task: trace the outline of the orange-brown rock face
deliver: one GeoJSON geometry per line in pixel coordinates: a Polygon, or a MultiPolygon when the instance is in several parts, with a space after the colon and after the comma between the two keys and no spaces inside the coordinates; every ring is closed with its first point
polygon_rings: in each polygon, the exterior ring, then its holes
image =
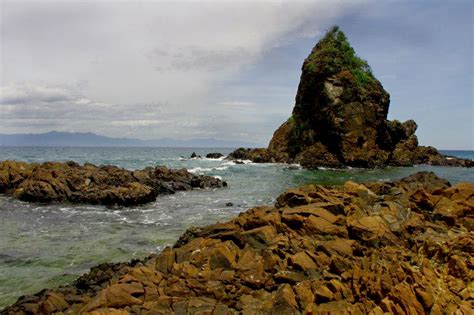
{"type": "Polygon", "coordinates": [[[339,188],[330,188],[314,185],[289,190],[279,196],[275,207],[263,206],[251,209],[228,222],[189,230],[181,237],[173,248],[167,248],[160,254],[127,264],[103,265],[93,268],[90,273],[79,278],[73,285],[51,290],[45,290],[34,296],[20,298],[16,304],[4,310],[2,314],[50,313],[79,314],[395,314],[471,314],[473,298],[474,257],[474,183],[461,183],[453,186],[431,173],[419,173],[396,182],[381,182],[362,184],[350,182],[339,188]]]}
{"type": "Polygon", "coordinates": [[[226,183],[213,177],[193,175],[184,169],[180,170],[171,170],[165,167],[149,167],[143,170],[130,171],[113,166],[97,166],[90,164],[80,165],[74,162],[61,163],[57,162],[48,162],[41,164],[10,161],[2,161],[0,165],[0,193],[4,193],[25,201],[44,202],[68,202],[113,205],[135,205],[154,201],[159,194],[169,194],[179,190],[189,190],[194,188],[223,187],[226,183]]]}

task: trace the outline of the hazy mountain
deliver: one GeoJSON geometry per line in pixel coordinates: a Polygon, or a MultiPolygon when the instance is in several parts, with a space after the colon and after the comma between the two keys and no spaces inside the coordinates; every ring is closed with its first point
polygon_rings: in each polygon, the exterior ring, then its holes
{"type": "Polygon", "coordinates": [[[103,136],[92,133],[76,133],[52,131],[51,132],[39,134],[0,134],[0,146],[86,146],[109,147],[117,146],[122,147],[133,146],[138,147],[142,146],[147,147],[227,147],[231,148],[242,147],[257,147],[260,145],[255,143],[226,140],[221,140],[209,138],[182,140],[178,140],[170,138],[166,138],[153,140],[145,140],[129,138],[115,138],[103,136]]]}

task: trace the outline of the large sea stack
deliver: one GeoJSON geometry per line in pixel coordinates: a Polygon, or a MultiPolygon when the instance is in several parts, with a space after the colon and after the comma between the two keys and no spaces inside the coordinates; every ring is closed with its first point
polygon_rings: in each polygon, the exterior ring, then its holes
{"type": "Polygon", "coordinates": [[[389,94],[374,76],[367,62],[357,56],[343,32],[335,25],[317,44],[303,63],[302,72],[292,116],[276,130],[267,149],[239,149],[231,154],[230,158],[250,159],[256,162],[297,162],[308,168],[315,168],[319,166],[341,167],[346,166],[369,168],[391,165],[404,166],[423,164],[462,166],[472,166],[472,161],[442,156],[435,148],[419,146],[415,132],[418,126],[412,119],[402,123],[396,120],[392,121],[387,120],[390,101],[389,94]]]}

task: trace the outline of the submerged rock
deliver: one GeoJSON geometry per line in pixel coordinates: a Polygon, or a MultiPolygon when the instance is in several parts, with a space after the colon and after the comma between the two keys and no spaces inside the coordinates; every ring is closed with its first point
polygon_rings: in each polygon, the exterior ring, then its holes
{"type": "Polygon", "coordinates": [[[382,167],[387,165],[404,166],[424,164],[473,167],[474,161],[443,156],[435,148],[419,146],[415,132],[418,126],[412,119],[402,123],[396,120],[392,121],[387,120],[390,98],[388,93],[374,76],[367,62],[358,57],[342,31],[337,27],[333,27],[317,44],[304,62],[292,116],[276,130],[267,148],[247,149],[240,148],[229,155],[229,159],[247,159],[256,162],[275,162],[298,163],[307,168],[316,168],[320,166],[340,168],[346,166],[366,168],[382,167]]]}
{"type": "Polygon", "coordinates": [[[2,161],[0,165],[0,193],[11,195],[21,200],[37,202],[65,202],[131,206],[154,201],[158,195],[175,193],[177,191],[198,188],[225,187],[227,183],[213,177],[194,175],[184,169],[178,170],[172,170],[163,166],[153,167],[148,167],[142,170],[130,171],[114,166],[97,166],[87,163],[82,166],[74,162],[48,162],[40,164],[11,161],[2,161]]]}
{"type": "Polygon", "coordinates": [[[52,313],[135,314],[333,314],[381,314],[385,313],[406,314],[470,314],[472,309],[474,238],[473,230],[474,183],[453,184],[424,171],[395,182],[377,182],[362,184],[348,182],[341,187],[334,188],[311,185],[289,190],[278,197],[276,207],[262,206],[251,209],[228,222],[187,230],[173,248],[167,248],[160,254],[126,264],[102,264],[70,285],[54,289],[46,289],[33,296],[22,297],[13,305],[5,309],[2,314],[52,313]]]}

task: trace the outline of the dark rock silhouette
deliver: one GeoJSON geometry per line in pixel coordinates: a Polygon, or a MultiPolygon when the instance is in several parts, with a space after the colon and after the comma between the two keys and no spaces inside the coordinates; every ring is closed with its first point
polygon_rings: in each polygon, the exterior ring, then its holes
{"type": "Polygon", "coordinates": [[[193,152],[190,157],[192,159],[197,158],[201,158],[201,156],[196,154],[197,153],[193,152]]]}
{"type": "Polygon", "coordinates": [[[206,155],[206,159],[207,158],[217,159],[220,158],[224,156],[223,154],[219,153],[215,152],[217,153],[209,153],[206,155]]]}

